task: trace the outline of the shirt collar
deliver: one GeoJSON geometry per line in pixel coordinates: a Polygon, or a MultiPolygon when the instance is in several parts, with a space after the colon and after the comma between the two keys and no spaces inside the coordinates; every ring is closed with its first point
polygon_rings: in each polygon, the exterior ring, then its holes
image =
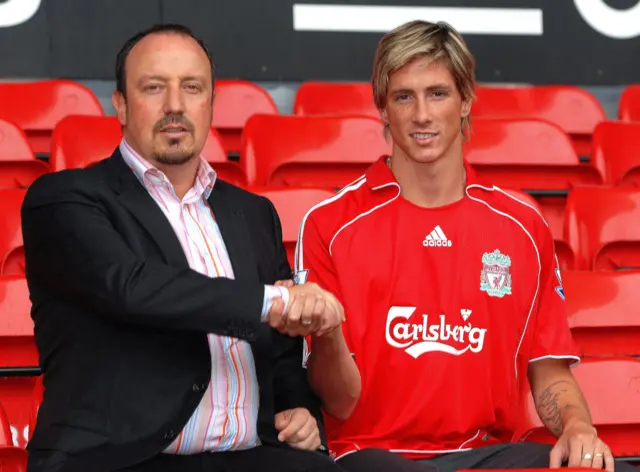
{"type": "MultiPolygon", "coordinates": [[[[391,157],[387,155],[383,155],[365,172],[367,183],[371,190],[376,190],[394,185],[398,186],[398,183],[387,163],[387,161],[391,157]]],[[[466,160],[462,160],[466,171],[466,185],[467,187],[478,182],[478,178],[475,171],[466,160]]]]}
{"type": "MultiPolygon", "coordinates": [[[[168,186],[173,192],[173,186],[165,174],[139,155],[123,138],[120,144],[119,149],[125,162],[130,168],[138,179],[148,190],[153,186],[168,186]]],[[[186,195],[184,199],[196,199],[202,196],[207,200],[210,195],[217,178],[217,174],[206,160],[200,155],[200,163],[194,185],[186,195]]]]}

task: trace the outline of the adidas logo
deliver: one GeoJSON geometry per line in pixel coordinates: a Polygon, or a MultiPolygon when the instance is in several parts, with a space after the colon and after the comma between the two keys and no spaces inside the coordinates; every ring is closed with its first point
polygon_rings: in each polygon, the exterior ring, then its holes
{"type": "Polygon", "coordinates": [[[425,240],[423,242],[423,247],[452,247],[452,242],[446,236],[438,224],[430,234],[426,236],[425,240]]]}

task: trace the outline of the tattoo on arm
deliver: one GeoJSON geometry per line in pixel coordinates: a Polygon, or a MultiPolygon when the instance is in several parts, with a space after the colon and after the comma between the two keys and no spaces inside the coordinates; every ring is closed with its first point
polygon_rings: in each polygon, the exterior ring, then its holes
{"type": "Polygon", "coordinates": [[[562,410],[571,405],[560,405],[558,400],[564,393],[568,392],[572,385],[569,381],[561,380],[552,383],[538,396],[537,407],[538,414],[543,422],[555,435],[561,435],[563,427],[562,418],[562,410]]]}

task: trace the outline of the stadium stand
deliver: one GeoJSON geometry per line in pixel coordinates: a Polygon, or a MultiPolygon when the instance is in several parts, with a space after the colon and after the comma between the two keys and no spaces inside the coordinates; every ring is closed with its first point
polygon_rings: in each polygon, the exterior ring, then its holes
{"type": "Polygon", "coordinates": [[[32,150],[37,154],[48,154],[50,149],[50,137],[56,124],[64,117],[72,114],[95,115],[103,115],[104,112],[100,103],[92,91],[86,87],[76,82],[68,80],[48,80],[34,82],[0,83],[0,118],[13,122],[25,132],[32,150]]]}
{"type": "Polygon", "coordinates": [[[640,123],[625,123],[610,121],[599,123],[594,132],[591,164],[599,170],[603,176],[605,184],[616,186],[629,186],[638,187],[640,183],[640,123]]]}
{"type": "Polygon", "coordinates": [[[315,116],[309,117],[273,115],[255,115],[247,122],[243,139],[243,147],[240,160],[251,185],[260,186],[318,187],[338,189],[361,176],[366,168],[379,157],[390,152],[390,145],[384,138],[380,120],[362,116],[315,116]]]}
{"type": "Polygon", "coordinates": [[[565,239],[575,252],[575,270],[616,270],[640,268],[640,227],[637,223],[640,219],[640,190],[633,188],[599,187],[583,188],[575,188],[568,196],[566,210],[565,239]]]}
{"type": "Polygon", "coordinates": [[[335,192],[325,189],[278,187],[272,187],[268,188],[248,188],[247,190],[262,196],[270,200],[274,206],[280,218],[282,227],[283,239],[290,265],[294,267],[294,254],[300,223],[307,212],[310,209],[315,205],[335,195],[335,192]]]}
{"type": "MultiPolygon", "coordinates": [[[[87,167],[110,156],[123,138],[119,121],[114,117],[100,117],[76,115],[66,117],[60,121],[53,132],[50,164],[53,171],[66,169],[87,167]]],[[[238,163],[229,160],[222,146],[221,139],[216,130],[211,129],[202,153],[203,157],[214,166],[216,171],[220,177],[234,184],[242,186],[246,185],[246,178],[242,169],[238,163]]]]}
{"type": "Polygon", "coordinates": [[[574,340],[579,347],[582,355],[589,357],[624,356],[640,356],[640,306],[637,302],[637,291],[640,286],[640,271],[567,271],[562,274],[563,284],[565,292],[567,313],[574,340]]]}
{"type": "Polygon", "coordinates": [[[277,106],[269,94],[262,88],[251,82],[239,80],[223,80],[216,81],[215,88],[215,94],[212,126],[217,130],[221,137],[224,150],[228,153],[234,155],[241,151],[241,135],[247,121],[253,114],[278,114],[277,106]]]}
{"type": "Polygon", "coordinates": [[[30,147],[26,136],[22,130],[14,124],[4,120],[0,120],[0,189],[13,188],[26,188],[38,177],[50,171],[47,164],[37,159],[30,147]]]}
{"type": "Polygon", "coordinates": [[[332,115],[363,115],[378,119],[380,118],[380,114],[374,104],[371,84],[362,82],[350,83],[304,82],[299,87],[296,94],[293,109],[294,115],[303,116],[332,115]]]}
{"type": "MultiPolygon", "coordinates": [[[[598,435],[611,449],[615,456],[635,461],[640,461],[640,360],[635,358],[614,357],[601,359],[583,359],[580,365],[574,367],[573,372],[584,393],[591,410],[592,421],[598,430],[598,435]]],[[[514,439],[554,444],[557,440],[542,424],[536,412],[531,395],[528,391],[523,406],[522,422],[514,439]]]]}
{"type": "Polygon", "coordinates": [[[26,281],[23,277],[15,276],[2,276],[0,280],[0,403],[5,409],[13,438],[13,446],[25,447],[27,441],[32,412],[32,396],[37,377],[40,373],[37,348],[34,341],[33,324],[30,314],[31,305],[26,281]]]}
{"type": "Polygon", "coordinates": [[[640,84],[633,84],[626,87],[623,91],[620,98],[618,116],[620,120],[628,122],[640,122],[640,84]]]}
{"type": "Polygon", "coordinates": [[[22,235],[20,209],[25,196],[26,190],[22,189],[5,189],[0,191],[0,211],[2,215],[0,219],[0,275],[20,274],[24,274],[24,263],[21,259],[22,235]]]}
{"type": "Polygon", "coordinates": [[[514,118],[538,118],[557,125],[570,136],[576,153],[580,156],[590,156],[591,137],[596,124],[606,119],[606,115],[602,107],[596,98],[584,89],[575,86],[563,85],[548,86],[508,87],[478,86],[476,90],[476,98],[472,110],[472,118],[487,117],[514,118]]]}

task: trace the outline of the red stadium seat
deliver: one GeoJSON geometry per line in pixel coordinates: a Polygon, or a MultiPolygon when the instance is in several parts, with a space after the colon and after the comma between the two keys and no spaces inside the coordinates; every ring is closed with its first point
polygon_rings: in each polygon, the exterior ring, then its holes
{"type": "Polygon", "coordinates": [[[119,144],[122,138],[122,130],[119,120],[112,116],[94,116],[73,115],[62,118],[53,131],[51,151],[49,160],[52,171],[57,171],[65,169],[85,168],[110,156],[119,144]]]}
{"type": "Polygon", "coordinates": [[[27,460],[27,451],[25,450],[13,447],[0,447],[0,472],[26,472],[27,460]]]}
{"type": "Polygon", "coordinates": [[[621,95],[620,99],[618,116],[620,120],[628,122],[640,122],[640,84],[634,84],[626,87],[621,95]]]}
{"type": "Polygon", "coordinates": [[[371,83],[356,83],[306,82],[301,84],[296,94],[293,110],[294,114],[300,116],[327,115],[364,115],[379,119],[380,114],[374,103],[371,83]]]}
{"type": "Polygon", "coordinates": [[[57,123],[64,117],[71,114],[92,115],[104,115],[101,104],[90,89],[78,83],[67,80],[50,80],[46,81],[15,83],[0,83],[0,118],[12,121],[18,125],[26,134],[33,152],[48,154],[50,149],[50,136],[57,123]]]}
{"type": "Polygon", "coordinates": [[[570,326],[575,340],[584,356],[640,356],[640,305],[637,301],[637,292],[640,285],[640,271],[603,272],[597,271],[571,271],[562,273],[563,284],[566,296],[566,305],[570,326]]]}
{"type": "Polygon", "coordinates": [[[26,136],[17,126],[8,121],[0,120],[0,189],[9,188],[26,188],[38,177],[49,171],[48,165],[40,160],[37,160],[30,147],[26,136]]]}
{"type": "Polygon", "coordinates": [[[251,82],[239,80],[217,80],[215,86],[215,94],[212,127],[216,129],[222,138],[223,147],[227,153],[238,153],[241,149],[241,135],[247,121],[253,114],[278,114],[277,106],[269,94],[262,88],[251,82]]]}
{"type": "MultiPolygon", "coordinates": [[[[118,146],[122,138],[122,131],[120,123],[116,117],[97,117],[76,115],[67,117],[61,120],[54,131],[52,139],[52,150],[50,158],[51,166],[54,171],[65,169],[87,167],[110,156],[118,146]]],[[[211,129],[202,154],[212,165],[221,178],[237,185],[245,185],[246,179],[241,167],[237,163],[228,160],[221,144],[220,138],[216,131],[211,129]]]]}
{"type": "Polygon", "coordinates": [[[591,164],[602,173],[606,184],[617,186],[631,186],[636,187],[640,186],[640,123],[628,123],[607,121],[599,124],[594,131],[591,164]]]}
{"type": "Polygon", "coordinates": [[[575,270],[612,270],[640,268],[640,208],[640,190],[631,188],[593,187],[591,188],[578,188],[572,191],[567,200],[565,231],[565,239],[575,251],[575,270]]]}
{"type": "Polygon", "coordinates": [[[33,322],[30,315],[31,305],[26,279],[20,276],[1,276],[0,281],[0,369],[19,367],[38,367],[38,354],[33,335],[33,322]]]}
{"type": "Polygon", "coordinates": [[[566,134],[556,126],[541,120],[521,119],[478,119],[473,122],[470,139],[464,143],[465,154],[466,158],[478,173],[480,179],[501,187],[517,189],[534,194],[543,210],[543,214],[557,243],[558,248],[568,259],[571,251],[561,243],[563,236],[564,210],[567,194],[572,188],[583,185],[602,183],[602,177],[595,167],[581,164],[566,134]]]}
{"type": "Polygon", "coordinates": [[[294,265],[294,253],[299,229],[303,218],[309,209],[315,205],[335,195],[335,192],[326,189],[298,188],[283,187],[279,188],[258,188],[248,189],[252,192],[267,198],[272,202],[281,220],[283,236],[282,237],[291,267],[294,265]]]}
{"type": "Polygon", "coordinates": [[[316,116],[312,117],[259,115],[251,118],[245,128],[241,161],[251,184],[261,186],[277,186],[331,188],[340,188],[362,175],[365,169],[382,155],[390,153],[391,147],[383,135],[383,128],[380,120],[361,116],[316,116]]]}
{"type": "Polygon", "coordinates": [[[533,86],[509,88],[501,87],[481,86],[477,88],[476,93],[477,98],[472,107],[472,117],[530,118],[539,118],[555,124],[570,136],[577,154],[583,156],[589,156],[590,150],[591,136],[596,125],[607,118],[601,105],[595,97],[580,87],[564,85],[560,86],[533,86]]]}
{"type": "Polygon", "coordinates": [[[26,192],[24,189],[5,189],[0,191],[0,267],[4,272],[0,272],[0,275],[24,274],[24,261],[23,263],[21,248],[23,244],[21,222],[21,208],[26,192]]]}
{"type": "MultiPolygon", "coordinates": [[[[609,358],[607,359],[584,359],[578,367],[573,368],[573,372],[588,402],[593,422],[598,431],[598,436],[610,446],[614,455],[622,457],[640,457],[640,360],[632,358],[609,358]]],[[[529,393],[523,402],[522,423],[515,435],[515,439],[553,444],[557,440],[542,424],[536,412],[532,397],[529,393]]]]}
{"type": "Polygon", "coordinates": [[[21,277],[9,276],[0,278],[0,402],[4,407],[9,419],[12,429],[12,433],[16,439],[16,446],[24,447],[28,439],[32,414],[33,390],[37,380],[33,375],[37,375],[39,371],[38,367],[39,361],[33,333],[33,324],[30,314],[31,305],[26,280],[21,277]]]}
{"type": "MultiPolygon", "coordinates": [[[[573,268],[574,260],[573,252],[570,246],[564,241],[558,238],[555,242],[555,251],[558,258],[559,265],[561,270],[570,270],[573,268]]],[[[535,208],[540,214],[544,216],[544,210],[538,201],[533,197],[525,192],[508,189],[504,189],[505,191],[535,208]]]]}

